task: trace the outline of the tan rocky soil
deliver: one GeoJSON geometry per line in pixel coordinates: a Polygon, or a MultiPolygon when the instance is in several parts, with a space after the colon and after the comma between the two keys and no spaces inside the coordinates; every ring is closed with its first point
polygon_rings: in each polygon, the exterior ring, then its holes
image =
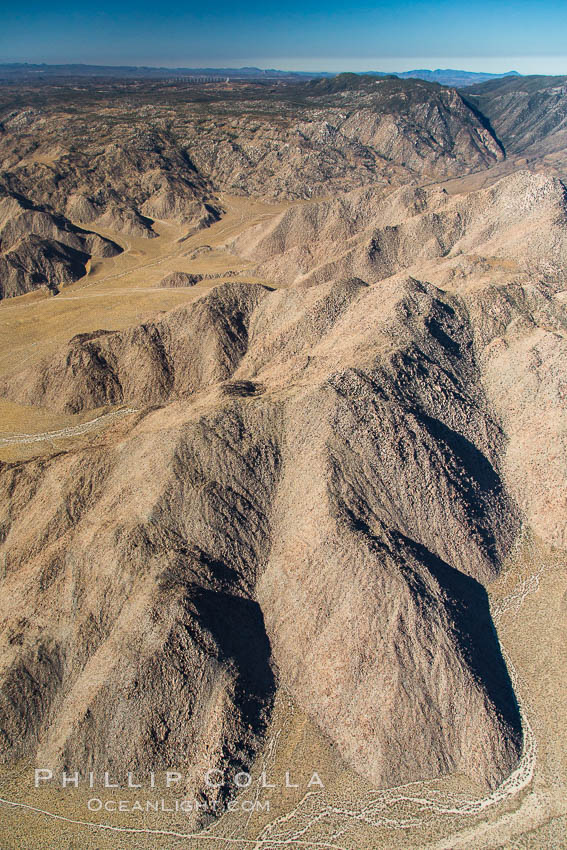
{"type": "Polygon", "coordinates": [[[102,258],[115,256],[121,249],[117,244],[94,233],[75,226],[65,218],[33,205],[20,196],[7,193],[0,197],[0,298],[18,296],[42,285],[56,294],[60,286],[73,282],[83,276],[92,257],[102,258]]]}
{"type": "MultiPolygon", "coordinates": [[[[49,422],[32,445],[28,433],[3,434],[0,480],[7,496],[0,509],[0,749],[7,786],[0,803],[9,807],[20,766],[41,763],[59,769],[119,772],[184,769],[183,794],[210,803],[233,795],[231,783],[213,789],[203,780],[207,770],[259,772],[268,761],[281,773],[291,753],[322,760],[331,775],[327,793],[296,795],[271,820],[222,819],[200,836],[193,833],[207,820],[194,812],[166,836],[139,839],[206,846],[305,847],[494,847],[534,829],[558,830],[565,774],[538,684],[537,651],[520,639],[516,613],[523,607],[549,661],[541,680],[544,695],[560,677],[566,519],[565,366],[566,199],[560,180],[521,171],[477,192],[450,195],[439,187],[360,186],[338,197],[247,215],[241,205],[199,237],[174,200],[151,196],[172,225],[167,238],[130,237],[127,251],[112,258],[107,236],[93,236],[43,210],[24,220],[71,249],[79,238],[101,253],[100,268],[53,301],[67,310],[74,299],[85,324],[40,345],[29,361],[3,369],[0,388],[6,411],[35,410],[36,422],[49,422]],[[92,327],[89,303],[115,295],[118,277],[130,299],[140,287],[157,301],[142,319],[92,327]],[[190,277],[195,286],[173,286],[170,275],[190,277]],[[514,641],[504,653],[499,637],[514,641]]],[[[21,322],[50,314],[32,294],[1,307],[3,322],[21,322]]],[[[384,129],[359,109],[358,141],[378,151],[384,129]]],[[[421,91],[398,114],[427,123],[442,107],[421,102],[421,91]]],[[[51,797],[41,811],[63,811],[82,836],[86,819],[51,797]]],[[[455,94],[442,94],[456,122],[465,108],[455,94]]],[[[6,230],[19,242],[11,211],[6,230]]],[[[230,209],[229,199],[219,195],[215,209],[230,209]]],[[[151,215],[141,194],[134,208],[151,215]]],[[[412,140],[416,161],[424,150],[412,140]]]]}
{"type": "Polygon", "coordinates": [[[176,271],[177,272],[172,272],[164,277],[159,284],[160,287],[175,287],[194,286],[204,279],[202,275],[192,274],[176,271]]]}

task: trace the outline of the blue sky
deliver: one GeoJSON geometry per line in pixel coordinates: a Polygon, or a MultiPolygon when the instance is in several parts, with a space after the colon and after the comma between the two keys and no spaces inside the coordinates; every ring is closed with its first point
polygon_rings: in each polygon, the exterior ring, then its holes
{"type": "Polygon", "coordinates": [[[567,1],[523,0],[508,2],[429,0],[354,1],[350,8],[336,0],[290,0],[285,4],[278,2],[183,2],[168,0],[129,0],[116,4],[108,0],[76,2],[27,0],[3,10],[0,37],[0,61],[69,62],[179,66],[256,66],[306,70],[402,70],[419,67],[446,67],[492,71],[518,70],[523,73],[567,73],[567,1]]]}

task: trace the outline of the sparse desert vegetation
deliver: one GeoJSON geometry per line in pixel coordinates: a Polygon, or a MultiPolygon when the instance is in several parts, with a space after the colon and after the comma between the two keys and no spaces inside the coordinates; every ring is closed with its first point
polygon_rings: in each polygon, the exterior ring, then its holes
{"type": "Polygon", "coordinates": [[[563,848],[567,815],[565,738],[566,524],[565,434],[567,203],[559,150],[567,92],[561,80],[505,78],[461,91],[422,81],[344,76],[329,80],[187,84],[155,80],[4,84],[0,89],[0,476],[5,497],[0,508],[0,845],[12,848],[143,847],[277,848],[563,848]],[[124,801],[157,796],[146,777],[182,769],[174,796],[199,802],[189,811],[95,811],[87,801],[117,797],[114,792],[32,785],[36,768],[145,776],[141,789],[119,789],[124,801]],[[524,84],[535,101],[530,122],[520,121],[524,84]],[[236,775],[250,776],[250,786],[234,791],[236,775]],[[207,783],[207,770],[224,781],[207,783]]]}

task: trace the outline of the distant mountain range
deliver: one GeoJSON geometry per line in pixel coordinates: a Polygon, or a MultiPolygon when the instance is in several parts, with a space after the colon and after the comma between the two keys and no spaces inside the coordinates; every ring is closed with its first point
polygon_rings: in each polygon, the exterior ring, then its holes
{"type": "MultiPolygon", "coordinates": [[[[302,79],[331,78],[338,75],[334,72],[317,72],[285,71],[252,67],[234,68],[173,68],[138,66],[105,66],[81,64],[61,64],[53,65],[43,64],[11,63],[0,65],[0,81],[7,82],[23,79],[28,81],[42,79],[48,80],[65,77],[98,77],[122,79],[165,79],[181,77],[228,77],[234,80],[268,80],[295,81],[302,79]]],[[[481,83],[507,76],[520,76],[515,70],[502,74],[496,74],[449,69],[439,69],[433,70],[419,69],[396,73],[392,75],[402,78],[416,78],[445,85],[462,87],[481,83]]],[[[372,71],[361,72],[361,74],[372,76],[391,76],[390,72],[372,71]]]]}
{"type": "Polygon", "coordinates": [[[462,87],[486,82],[504,77],[515,77],[522,76],[516,71],[511,71],[501,74],[497,74],[481,72],[474,72],[451,69],[437,69],[435,70],[420,69],[397,73],[396,76],[403,78],[416,78],[451,86],[462,87]]]}

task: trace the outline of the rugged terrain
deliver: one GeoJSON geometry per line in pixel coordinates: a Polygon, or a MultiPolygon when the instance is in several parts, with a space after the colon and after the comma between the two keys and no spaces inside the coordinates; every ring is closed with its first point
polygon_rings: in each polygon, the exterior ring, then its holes
{"type": "MultiPolygon", "coordinates": [[[[565,431],[567,195],[558,177],[521,169],[480,190],[455,193],[432,181],[506,163],[506,148],[489,121],[454,91],[419,81],[340,79],[287,86],[284,93],[213,88],[186,104],[177,87],[157,106],[152,86],[136,93],[136,116],[128,109],[133,90],[78,93],[81,111],[60,94],[30,93],[26,109],[15,110],[6,89],[0,147],[4,155],[1,257],[59,254],[57,263],[21,266],[6,282],[0,312],[6,357],[0,364],[0,396],[6,423],[0,439],[2,595],[0,602],[0,743],[8,835],[19,837],[13,846],[32,846],[35,818],[62,816],[84,837],[86,822],[127,829],[140,821],[94,820],[77,797],[32,795],[13,778],[30,765],[118,774],[183,769],[183,795],[211,805],[235,796],[231,780],[238,771],[323,770],[326,788],[275,798],[278,816],[224,817],[198,835],[208,818],[198,811],[174,820],[168,840],[145,821],[138,841],[194,841],[196,846],[417,847],[529,847],[530,830],[560,830],[567,776],[561,737],[541,708],[564,672],[566,498],[565,431]],[[553,671],[541,673],[508,617],[541,588],[548,603],[529,620],[553,671]],[[521,677],[499,641],[511,633],[521,677]],[[211,767],[224,773],[225,783],[211,788],[203,779],[211,767]],[[45,815],[16,808],[32,804],[45,815]]],[[[73,846],[63,821],[49,846],[73,846]]]]}
{"type": "Polygon", "coordinates": [[[11,254],[3,259],[9,269],[22,268],[30,274],[9,273],[4,295],[20,294],[46,282],[52,288],[81,276],[89,256],[96,256],[96,246],[81,244],[82,257],[69,253],[69,239],[60,239],[61,231],[94,226],[129,236],[155,237],[154,220],[167,220],[186,226],[187,236],[217,220],[222,211],[218,191],[275,199],[311,198],[376,182],[386,185],[457,175],[467,170],[486,167],[502,159],[502,149],[481,119],[455,91],[420,81],[342,76],[333,80],[287,85],[272,91],[267,85],[214,85],[203,94],[200,89],[154,84],[140,90],[138,84],[102,84],[100,90],[88,85],[54,87],[30,94],[28,108],[17,108],[19,91],[6,86],[0,91],[0,156],[2,160],[1,188],[6,198],[4,232],[9,225],[12,238],[18,232],[21,204],[44,214],[26,217],[23,245],[10,246],[11,254]],[[45,238],[46,217],[57,217],[59,230],[49,227],[50,244],[37,242],[36,237],[45,238]]]}

